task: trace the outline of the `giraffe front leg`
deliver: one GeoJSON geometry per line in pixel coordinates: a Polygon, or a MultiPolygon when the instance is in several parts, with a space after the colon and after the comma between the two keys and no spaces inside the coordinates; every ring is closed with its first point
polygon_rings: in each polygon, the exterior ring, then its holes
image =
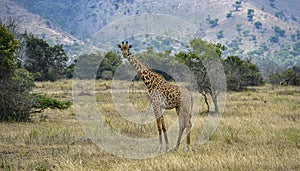
{"type": "Polygon", "coordinates": [[[176,109],[177,113],[179,117],[178,122],[179,120],[179,134],[178,136],[176,148],[178,148],[180,144],[183,133],[185,128],[184,117],[180,112],[181,112],[180,109],[176,109]]]}
{"type": "Polygon", "coordinates": [[[157,151],[161,151],[162,147],[162,126],[161,119],[159,118],[157,118],[157,126],[159,134],[159,143],[160,143],[158,148],[157,151]]]}

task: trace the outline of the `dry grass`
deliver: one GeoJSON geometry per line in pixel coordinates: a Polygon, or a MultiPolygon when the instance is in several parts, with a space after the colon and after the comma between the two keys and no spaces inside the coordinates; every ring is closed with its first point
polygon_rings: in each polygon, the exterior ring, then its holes
{"type": "MultiPolygon", "coordinates": [[[[200,120],[195,124],[192,130],[192,150],[188,152],[184,151],[185,140],[179,149],[156,157],[140,160],[126,159],[114,156],[104,151],[90,140],[85,137],[73,108],[64,111],[48,110],[36,117],[32,123],[16,123],[10,124],[0,123],[0,170],[300,170],[300,87],[279,87],[265,86],[263,87],[254,87],[252,91],[240,92],[232,92],[228,93],[225,112],[218,128],[208,142],[202,145],[197,144],[197,137],[201,131],[205,116],[200,116],[200,120]]],[[[146,125],[133,124],[120,117],[111,102],[109,91],[111,83],[103,82],[96,82],[97,100],[102,102],[97,106],[106,114],[105,119],[114,129],[124,134],[148,137],[157,134],[155,123],[146,125]]],[[[45,92],[54,97],[71,100],[72,81],[64,81],[53,83],[37,83],[37,92],[45,92]]],[[[150,109],[144,92],[130,93],[134,108],[141,111],[150,109]]],[[[172,124],[176,118],[174,111],[168,111],[166,118],[168,125],[172,124]]],[[[143,85],[139,85],[137,89],[143,89],[143,85]]]]}

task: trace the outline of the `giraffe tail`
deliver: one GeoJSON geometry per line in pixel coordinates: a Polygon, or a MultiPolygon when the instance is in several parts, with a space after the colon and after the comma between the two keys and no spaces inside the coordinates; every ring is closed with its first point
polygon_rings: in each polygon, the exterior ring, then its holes
{"type": "Polygon", "coordinates": [[[191,103],[190,108],[191,106],[190,111],[190,113],[189,114],[191,119],[192,115],[193,108],[193,104],[194,100],[192,95],[191,97],[191,103]]]}

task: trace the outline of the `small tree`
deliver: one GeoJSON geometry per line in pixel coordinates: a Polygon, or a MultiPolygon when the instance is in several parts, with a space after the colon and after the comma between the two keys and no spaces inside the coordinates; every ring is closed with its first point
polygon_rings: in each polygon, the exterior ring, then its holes
{"type": "Polygon", "coordinates": [[[278,36],[271,36],[269,40],[273,43],[278,43],[279,41],[279,40],[278,36]]]}
{"type": "Polygon", "coordinates": [[[242,2],[240,1],[236,1],[234,7],[235,5],[236,11],[239,11],[239,8],[243,7],[241,6],[242,2]]]}
{"type": "Polygon", "coordinates": [[[285,37],[285,30],[281,29],[279,26],[275,26],[274,28],[275,34],[281,37],[285,37]]]}
{"type": "Polygon", "coordinates": [[[246,89],[247,86],[256,86],[261,85],[263,84],[263,80],[257,66],[249,61],[245,61],[241,60],[238,56],[228,56],[224,61],[225,71],[227,79],[227,85],[229,90],[238,91],[246,89]]]}
{"type": "Polygon", "coordinates": [[[300,66],[295,66],[293,67],[288,69],[280,73],[275,73],[269,76],[269,80],[271,84],[278,85],[291,85],[300,86],[300,66]]]}
{"type": "Polygon", "coordinates": [[[226,18],[231,18],[232,16],[232,12],[230,11],[226,14],[226,18]]]}
{"type": "Polygon", "coordinates": [[[98,79],[111,80],[113,76],[115,71],[121,63],[121,56],[114,52],[107,52],[104,56],[103,60],[102,60],[98,70],[97,72],[97,76],[96,78],[98,79]]]}
{"type": "Polygon", "coordinates": [[[253,9],[248,9],[247,18],[248,16],[248,21],[253,21],[254,11],[253,9]]]}
{"type": "Polygon", "coordinates": [[[217,38],[220,39],[224,38],[224,30],[220,30],[217,34],[217,38]]]}
{"type": "Polygon", "coordinates": [[[218,111],[218,103],[217,98],[221,92],[225,91],[219,83],[217,76],[219,71],[218,69],[223,69],[212,66],[214,63],[213,61],[219,61],[221,58],[221,54],[225,47],[220,44],[214,44],[210,43],[198,38],[199,39],[194,39],[189,43],[193,51],[189,53],[185,53],[181,52],[175,56],[185,63],[193,72],[198,86],[198,90],[204,97],[209,110],[210,110],[210,106],[208,102],[208,95],[210,96],[213,102],[214,108],[217,113],[218,111]]]}
{"type": "Polygon", "coordinates": [[[263,24],[259,21],[255,21],[257,22],[254,22],[255,28],[260,29],[261,29],[262,25],[263,24]]]}

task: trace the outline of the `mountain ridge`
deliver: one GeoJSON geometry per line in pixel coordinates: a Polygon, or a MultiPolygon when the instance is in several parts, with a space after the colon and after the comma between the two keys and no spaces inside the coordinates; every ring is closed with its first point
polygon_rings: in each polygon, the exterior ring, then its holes
{"type": "MultiPolygon", "coordinates": [[[[91,37],[105,26],[111,23],[122,19],[127,16],[132,16],[145,14],[148,15],[159,13],[181,18],[197,27],[201,33],[201,38],[214,43],[221,43],[227,46],[228,50],[224,55],[237,55],[253,60],[258,63],[262,60],[267,58],[280,65],[285,62],[285,55],[278,61],[276,54],[277,51],[281,51],[283,46],[289,45],[291,50],[300,41],[300,11],[295,9],[300,5],[294,0],[289,0],[284,2],[267,0],[242,0],[238,1],[218,0],[166,0],[162,1],[138,0],[123,0],[105,1],[93,0],[85,1],[81,0],[77,1],[45,0],[44,1],[14,0],[10,1],[4,0],[1,5],[6,2],[6,7],[12,5],[16,8],[21,8],[31,14],[28,18],[34,18],[31,15],[36,16],[35,21],[40,24],[44,31],[44,37],[52,30],[62,35],[60,36],[53,34],[46,38],[56,42],[67,43],[72,47],[72,44],[78,44],[83,45],[88,42],[91,37]],[[262,26],[258,27],[256,22],[260,22],[262,26]],[[267,49],[267,50],[257,53],[261,49],[267,49]],[[283,35],[278,34],[279,31],[284,32],[283,35]]],[[[292,65],[300,65],[299,55],[293,55],[294,63],[282,64],[283,66],[288,67],[292,65]]],[[[10,13],[16,16],[20,16],[18,10],[6,10],[6,14],[10,13]]],[[[35,32],[29,25],[24,28],[32,29],[35,32]]]]}

